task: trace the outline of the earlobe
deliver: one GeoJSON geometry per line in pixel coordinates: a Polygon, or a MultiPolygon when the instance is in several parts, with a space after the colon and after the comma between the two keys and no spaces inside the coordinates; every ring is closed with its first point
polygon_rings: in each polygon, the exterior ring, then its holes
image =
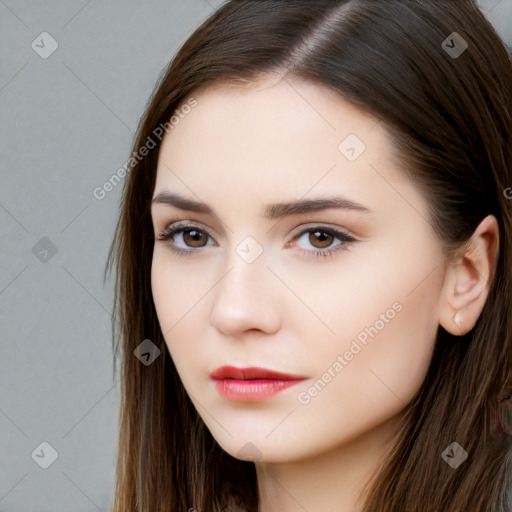
{"type": "Polygon", "coordinates": [[[440,297],[439,322],[444,329],[457,336],[463,335],[470,331],[476,323],[486,302],[491,281],[495,268],[499,244],[499,229],[497,221],[493,215],[488,215],[479,225],[471,237],[467,250],[456,260],[449,263],[445,271],[445,277],[440,297]]]}
{"type": "Polygon", "coordinates": [[[479,316],[485,302],[487,295],[485,287],[486,279],[476,269],[474,260],[465,255],[457,262],[450,265],[446,272],[441,306],[440,323],[447,331],[455,335],[460,336],[466,334],[474,325],[479,316]]]}

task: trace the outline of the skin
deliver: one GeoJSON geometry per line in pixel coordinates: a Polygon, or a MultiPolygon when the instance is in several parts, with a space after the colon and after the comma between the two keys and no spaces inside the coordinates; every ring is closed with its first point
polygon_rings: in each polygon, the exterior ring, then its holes
{"type": "Polygon", "coordinates": [[[199,104],[166,135],[160,148],[154,197],[168,190],[208,204],[218,216],[182,210],[172,205],[153,203],[152,214],[155,238],[178,219],[192,222],[196,228],[213,232],[195,240],[182,231],[173,237],[176,247],[198,251],[187,256],[172,253],[169,247],[172,241],[155,240],[152,268],[152,292],[162,332],[184,386],[209,430],[224,450],[238,459],[256,461],[261,511],[359,511],[362,502],[358,499],[373,470],[385,459],[403,411],[425,380],[439,324],[452,333],[462,335],[473,327],[485,303],[498,240],[498,225],[493,215],[484,219],[474,233],[472,250],[455,262],[445,261],[441,244],[427,223],[427,204],[418,190],[397,168],[385,130],[375,119],[321,86],[296,81],[270,79],[243,86],[216,84],[193,94],[199,104]],[[263,401],[235,402],[223,398],[212,385],[209,374],[223,365],[261,367],[307,377],[304,381],[263,401]],[[368,207],[371,213],[332,209],[271,220],[261,217],[264,204],[330,196],[337,193],[368,207]],[[348,362],[344,356],[355,338],[396,304],[401,307],[348,362]],[[325,242],[304,230],[319,227],[337,227],[357,239],[329,257],[315,257],[314,251],[339,248],[340,240],[328,234],[325,242]],[[338,148],[348,134],[356,134],[367,148],[355,161],[349,161],[338,148]],[[247,235],[253,237],[263,252],[250,264],[235,251],[247,235]],[[347,363],[340,372],[332,368],[339,355],[347,363]],[[312,397],[311,387],[322,378],[325,385],[312,397]],[[458,326],[453,317],[459,310],[462,320],[458,326]],[[308,403],[300,403],[299,396],[311,398],[308,403]]]}

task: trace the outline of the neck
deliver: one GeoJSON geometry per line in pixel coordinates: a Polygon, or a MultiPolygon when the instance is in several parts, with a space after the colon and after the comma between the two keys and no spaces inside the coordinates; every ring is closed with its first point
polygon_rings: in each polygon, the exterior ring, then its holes
{"type": "Polygon", "coordinates": [[[398,417],[394,417],[359,436],[333,449],[291,462],[280,463],[266,462],[256,462],[256,470],[258,482],[260,512],[332,512],[342,510],[346,512],[362,512],[365,487],[385,460],[388,452],[392,447],[392,441],[398,427],[398,417]]]}

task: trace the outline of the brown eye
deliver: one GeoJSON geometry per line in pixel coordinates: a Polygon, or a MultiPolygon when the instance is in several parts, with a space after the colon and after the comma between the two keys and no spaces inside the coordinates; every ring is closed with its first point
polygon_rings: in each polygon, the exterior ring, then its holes
{"type": "Polygon", "coordinates": [[[309,240],[313,246],[322,249],[330,246],[334,239],[333,235],[325,231],[319,230],[309,231],[309,240]]]}
{"type": "Polygon", "coordinates": [[[350,245],[357,240],[347,233],[335,228],[329,227],[318,226],[303,231],[293,239],[299,242],[300,251],[308,256],[319,257],[325,257],[332,256],[341,250],[348,249],[350,245]],[[301,242],[310,248],[301,247],[301,242]]]}
{"type": "Polygon", "coordinates": [[[206,244],[208,238],[202,231],[195,229],[182,230],[183,236],[183,240],[185,244],[191,247],[204,247],[206,244]]]}
{"type": "Polygon", "coordinates": [[[164,232],[160,234],[159,240],[167,241],[169,247],[172,252],[182,255],[189,255],[200,252],[199,250],[212,244],[208,243],[209,239],[213,240],[213,236],[209,231],[201,229],[191,225],[184,225],[170,225],[164,232]]]}
{"type": "MultiPolygon", "coordinates": [[[[307,234],[307,242],[310,246],[310,249],[301,248],[300,251],[308,256],[319,257],[325,257],[332,256],[337,252],[341,250],[348,249],[349,245],[357,241],[350,235],[338,229],[330,227],[314,227],[304,230],[293,239],[305,241],[307,234]],[[332,245],[335,241],[339,242],[335,245],[332,245]]],[[[185,255],[199,254],[203,252],[198,250],[213,244],[208,243],[210,238],[214,242],[214,236],[209,230],[197,228],[191,225],[179,225],[170,225],[164,232],[160,234],[159,240],[168,241],[169,249],[176,254],[185,255]],[[177,237],[181,234],[181,241],[177,237]]]]}

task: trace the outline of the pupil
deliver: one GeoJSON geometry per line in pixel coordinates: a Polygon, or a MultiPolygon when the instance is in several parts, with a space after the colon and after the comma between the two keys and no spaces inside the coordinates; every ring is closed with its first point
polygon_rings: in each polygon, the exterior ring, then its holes
{"type": "Polygon", "coordinates": [[[312,233],[315,237],[319,238],[320,243],[323,243],[322,247],[325,247],[330,245],[330,243],[329,238],[333,236],[325,232],[319,231],[315,231],[317,232],[312,233]],[[324,243],[326,242],[326,238],[329,243],[324,243]]]}
{"type": "Polygon", "coordinates": [[[195,230],[191,230],[185,231],[184,237],[185,236],[190,236],[193,240],[193,242],[199,242],[202,235],[200,232],[194,229],[195,230]]]}

